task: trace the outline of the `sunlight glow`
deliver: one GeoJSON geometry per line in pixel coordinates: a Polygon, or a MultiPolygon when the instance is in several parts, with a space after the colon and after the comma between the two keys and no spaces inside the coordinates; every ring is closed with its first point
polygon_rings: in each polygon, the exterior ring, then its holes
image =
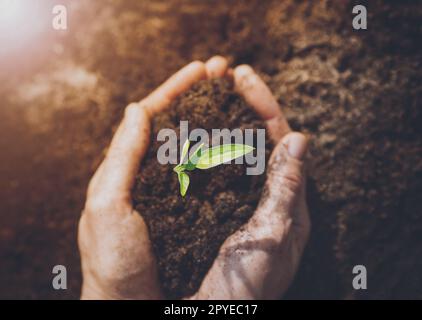
{"type": "MultiPolygon", "coordinates": [[[[19,11],[19,9],[22,5],[22,1],[6,0],[1,0],[0,3],[0,17],[5,19],[10,18],[14,18],[12,17],[16,16],[19,11]]],[[[0,21],[3,20],[2,18],[0,21]]]]}
{"type": "Polygon", "coordinates": [[[46,21],[45,13],[49,13],[48,8],[43,8],[41,1],[17,0],[0,0],[0,53],[8,52],[12,50],[24,47],[33,41],[36,35],[46,29],[48,20],[46,21]]]}

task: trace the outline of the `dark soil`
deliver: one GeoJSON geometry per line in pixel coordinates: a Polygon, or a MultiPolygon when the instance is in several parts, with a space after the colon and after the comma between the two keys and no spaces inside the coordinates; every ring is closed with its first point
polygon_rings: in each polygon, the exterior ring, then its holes
{"type": "Polygon", "coordinates": [[[151,1],[127,0],[63,0],[59,3],[69,4],[69,31],[58,33],[51,29],[19,52],[0,57],[0,298],[78,298],[81,284],[80,263],[76,240],[77,223],[84,204],[87,183],[98,165],[127,104],[142,98],[179,68],[195,59],[204,60],[217,53],[226,55],[234,65],[241,63],[250,63],[270,86],[293,128],[305,132],[312,139],[308,162],[308,201],[313,226],[310,240],[298,274],[288,294],[288,298],[333,298],[337,299],[422,298],[422,131],[422,82],[421,78],[422,62],[422,2],[414,0],[260,0],[238,1],[157,0],[151,1]],[[368,31],[352,30],[353,4],[366,4],[368,11],[368,31]],[[52,267],[58,264],[66,265],[68,272],[68,290],[52,290],[52,267]],[[358,264],[366,265],[368,272],[368,290],[355,291],[352,286],[352,268],[358,264]]]}
{"type": "MultiPolygon", "coordinates": [[[[251,217],[257,205],[265,179],[265,175],[253,176],[246,175],[246,165],[223,165],[207,170],[196,170],[190,173],[191,183],[185,199],[180,196],[178,179],[173,170],[174,165],[161,165],[157,160],[157,150],[164,143],[156,141],[159,129],[168,128],[178,131],[180,121],[189,121],[189,130],[200,128],[207,129],[211,135],[211,129],[264,129],[265,125],[243,99],[233,92],[231,85],[227,80],[213,80],[200,82],[180,97],[169,107],[168,111],[157,116],[153,121],[151,142],[153,142],[145,159],[142,164],[133,195],[136,209],[143,215],[147,223],[157,259],[162,286],[165,294],[170,298],[182,298],[192,295],[199,287],[206,273],[212,264],[223,241],[251,217]]],[[[265,155],[267,160],[269,155],[269,147],[265,155]]]]}

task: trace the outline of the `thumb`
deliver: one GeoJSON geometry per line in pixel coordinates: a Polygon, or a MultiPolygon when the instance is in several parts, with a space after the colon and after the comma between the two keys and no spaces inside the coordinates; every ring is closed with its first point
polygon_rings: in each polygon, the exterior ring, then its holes
{"type": "Polygon", "coordinates": [[[227,239],[223,245],[217,258],[205,279],[196,297],[200,298],[229,299],[261,299],[265,298],[276,299],[287,289],[292,280],[297,268],[307,237],[305,233],[298,235],[290,231],[299,230],[291,227],[303,218],[307,220],[307,212],[304,197],[304,178],[302,172],[302,160],[307,149],[307,140],[305,136],[299,133],[288,133],[275,148],[270,159],[267,174],[267,180],[260,203],[254,215],[246,225],[227,239]]]}
{"type": "Polygon", "coordinates": [[[291,132],[284,136],[275,148],[268,163],[267,178],[262,197],[256,213],[256,219],[267,225],[270,223],[274,226],[274,223],[279,224],[280,219],[284,222],[294,219],[295,207],[300,199],[299,198],[304,197],[304,183],[303,164],[302,159],[306,153],[308,144],[307,139],[303,134],[296,132],[291,132]]]}

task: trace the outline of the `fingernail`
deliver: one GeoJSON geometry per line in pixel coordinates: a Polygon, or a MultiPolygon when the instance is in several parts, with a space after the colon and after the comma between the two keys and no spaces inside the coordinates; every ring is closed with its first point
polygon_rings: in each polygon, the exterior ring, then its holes
{"type": "Polygon", "coordinates": [[[283,139],[283,144],[285,145],[290,156],[298,160],[302,160],[306,152],[307,148],[307,139],[303,134],[295,132],[286,135],[283,139]]]}
{"type": "Polygon", "coordinates": [[[234,70],[235,75],[239,77],[243,77],[252,74],[254,74],[254,70],[248,65],[241,65],[237,67],[234,70]]]}

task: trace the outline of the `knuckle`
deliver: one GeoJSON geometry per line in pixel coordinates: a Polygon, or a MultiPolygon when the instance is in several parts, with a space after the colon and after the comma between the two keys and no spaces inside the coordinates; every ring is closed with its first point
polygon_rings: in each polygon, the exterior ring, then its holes
{"type": "Polygon", "coordinates": [[[281,183],[283,187],[295,194],[299,193],[301,188],[302,182],[302,175],[291,172],[285,172],[281,177],[281,183]]]}
{"type": "Polygon", "coordinates": [[[205,67],[204,63],[202,61],[198,60],[195,60],[189,64],[193,67],[201,68],[199,67],[205,67]]]}
{"type": "Polygon", "coordinates": [[[239,89],[241,89],[243,91],[247,91],[253,89],[257,83],[257,76],[254,74],[244,74],[246,75],[242,75],[239,80],[239,89]]]}
{"type": "Polygon", "coordinates": [[[91,213],[106,211],[109,211],[112,207],[113,204],[109,197],[103,197],[98,195],[94,195],[90,197],[89,197],[86,202],[84,212],[91,213]]]}
{"type": "MultiPolygon", "coordinates": [[[[287,190],[295,194],[299,193],[301,189],[303,182],[303,177],[300,171],[296,170],[293,170],[294,168],[289,167],[289,164],[280,164],[282,165],[277,164],[270,167],[268,177],[269,181],[268,183],[273,186],[277,189],[287,190]]],[[[274,189],[272,186],[270,189],[274,189]]]]}
{"type": "Polygon", "coordinates": [[[217,60],[226,62],[227,60],[226,58],[220,55],[213,55],[215,56],[211,57],[209,61],[212,60],[217,60]]]}
{"type": "Polygon", "coordinates": [[[253,74],[254,72],[253,68],[249,65],[245,64],[241,64],[243,65],[239,65],[236,69],[236,72],[243,75],[249,74],[253,74]]]}
{"type": "Polygon", "coordinates": [[[125,118],[130,118],[138,114],[141,108],[140,104],[138,103],[130,103],[125,109],[125,118]]]}
{"type": "Polygon", "coordinates": [[[133,208],[131,203],[131,199],[130,194],[124,193],[119,193],[111,194],[108,192],[99,192],[92,196],[87,199],[84,210],[83,212],[91,215],[95,215],[99,216],[104,215],[114,216],[116,214],[126,214],[131,212],[133,208]]]}
{"type": "Polygon", "coordinates": [[[303,183],[302,163],[294,159],[290,159],[286,156],[286,152],[283,148],[274,153],[269,163],[268,173],[269,179],[273,183],[278,185],[282,189],[291,191],[294,194],[299,193],[303,183]]]}
{"type": "Polygon", "coordinates": [[[218,72],[225,71],[225,70],[228,66],[228,62],[227,59],[221,56],[217,55],[208,60],[206,64],[205,63],[206,67],[214,67],[218,70],[213,70],[218,73],[218,72]]]}

